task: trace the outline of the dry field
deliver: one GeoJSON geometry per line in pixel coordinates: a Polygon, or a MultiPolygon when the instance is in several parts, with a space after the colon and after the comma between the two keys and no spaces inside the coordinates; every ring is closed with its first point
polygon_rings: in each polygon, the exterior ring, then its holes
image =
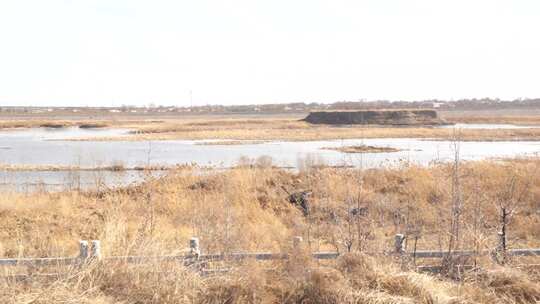
{"type": "MultiPolygon", "coordinates": [[[[540,299],[539,273],[532,268],[516,269],[517,260],[509,260],[504,268],[488,258],[473,258],[455,263],[476,264],[478,269],[458,275],[449,272],[437,277],[413,272],[411,262],[403,264],[390,257],[372,257],[365,254],[391,250],[395,233],[405,233],[417,249],[494,249],[501,224],[501,209],[512,211],[507,227],[509,248],[540,247],[540,161],[534,158],[501,162],[478,162],[435,165],[429,168],[404,166],[400,168],[367,170],[319,168],[306,165],[297,173],[273,168],[268,160],[227,170],[204,170],[188,167],[176,170],[161,180],[148,179],[142,186],[86,192],[35,193],[31,194],[5,193],[0,194],[0,257],[73,256],[77,254],[77,239],[100,239],[104,256],[125,255],[179,254],[192,235],[201,238],[202,252],[221,253],[245,250],[289,251],[292,236],[303,236],[305,243],[304,251],[335,250],[346,254],[336,261],[317,263],[301,253],[289,261],[238,264],[231,273],[204,278],[178,265],[156,265],[136,266],[96,264],[86,269],[72,269],[67,278],[20,281],[1,278],[0,283],[0,303],[366,303],[537,303],[540,299]],[[288,200],[288,193],[310,190],[308,210],[288,200]]],[[[29,274],[40,270],[22,269],[29,274]]]]}
{"type": "Polygon", "coordinates": [[[540,125],[540,110],[536,109],[521,110],[513,109],[506,109],[504,110],[492,110],[470,111],[446,111],[440,112],[441,117],[449,122],[460,123],[486,123],[528,125],[540,125]]]}

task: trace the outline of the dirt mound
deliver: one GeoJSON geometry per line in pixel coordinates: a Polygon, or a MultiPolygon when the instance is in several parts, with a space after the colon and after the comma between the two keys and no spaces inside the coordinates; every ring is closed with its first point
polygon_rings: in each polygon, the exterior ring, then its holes
{"type": "Polygon", "coordinates": [[[433,110],[365,110],[361,111],[330,111],[312,112],[303,120],[313,124],[365,124],[388,125],[437,125],[446,124],[443,120],[439,118],[437,112],[433,110]]]}

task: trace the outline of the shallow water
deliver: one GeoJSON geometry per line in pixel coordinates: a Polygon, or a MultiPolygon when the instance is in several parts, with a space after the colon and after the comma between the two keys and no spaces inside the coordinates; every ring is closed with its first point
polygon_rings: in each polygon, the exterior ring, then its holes
{"type": "MultiPolygon", "coordinates": [[[[12,165],[48,165],[94,167],[121,164],[125,167],[152,165],[198,164],[222,168],[235,165],[242,156],[253,159],[271,155],[274,165],[285,167],[300,168],[308,164],[320,164],[371,167],[390,166],[404,162],[408,162],[426,165],[435,161],[451,161],[454,154],[453,143],[446,141],[435,141],[415,139],[360,139],[300,142],[281,142],[247,143],[242,145],[199,145],[208,141],[174,140],[145,142],[137,141],[67,141],[61,140],[82,137],[120,136],[126,134],[128,130],[84,130],[72,128],[57,130],[37,129],[0,132],[0,163],[12,165]],[[397,148],[403,151],[390,153],[347,154],[321,148],[355,145],[359,144],[397,148]]],[[[80,184],[82,188],[89,188],[98,184],[107,186],[124,185],[140,181],[143,177],[143,173],[139,171],[111,172],[103,171],[99,172],[89,171],[74,172],[60,171],[0,171],[0,189],[11,187],[20,190],[36,188],[68,189],[80,184]]],[[[540,153],[540,142],[530,141],[519,142],[460,142],[460,157],[465,160],[474,160],[501,157],[532,156],[540,153]]]]}
{"type": "Polygon", "coordinates": [[[110,137],[128,135],[130,130],[121,128],[117,129],[101,128],[89,128],[69,127],[67,128],[44,128],[22,129],[0,131],[0,142],[3,140],[33,140],[31,139],[40,140],[59,140],[83,138],[91,138],[110,137]]]}
{"type": "Polygon", "coordinates": [[[136,184],[148,176],[157,177],[166,172],[164,171],[143,172],[141,171],[121,171],[117,172],[105,171],[4,171],[0,170],[0,191],[34,192],[42,190],[53,191],[57,191],[81,189],[93,189],[106,188],[136,184]]]}

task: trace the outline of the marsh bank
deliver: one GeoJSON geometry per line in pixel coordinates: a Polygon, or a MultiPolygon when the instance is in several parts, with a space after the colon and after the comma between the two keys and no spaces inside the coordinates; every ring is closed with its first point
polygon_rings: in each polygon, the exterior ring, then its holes
{"type": "MultiPolygon", "coordinates": [[[[224,168],[236,165],[241,158],[255,159],[270,156],[274,165],[282,167],[300,168],[312,164],[322,164],[338,166],[350,166],[370,168],[398,165],[404,162],[425,165],[435,162],[451,161],[454,153],[453,143],[448,141],[399,138],[346,139],[342,140],[246,142],[242,144],[228,145],[218,144],[211,140],[103,141],[98,140],[103,136],[123,136],[130,130],[120,129],[96,130],[88,129],[84,130],[76,128],[52,129],[42,128],[0,132],[0,158],[3,166],[27,167],[27,170],[0,170],[0,186],[5,188],[26,186],[31,187],[53,185],[58,188],[75,182],[84,186],[89,186],[100,182],[107,186],[124,185],[139,181],[147,174],[133,170],[119,170],[115,172],[104,170],[87,171],[59,170],[36,170],[31,168],[42,166],[76,166],[88,168],[96,168],[121,165],[124,169],[149,166],[173,166],[187,164],[224,168]],[[386,148],[397,152],[381,153],[346,154],[335,150],[344,147],[363,145],[386,148]],[[97,140],[74,141],[70,140],[81,136],[93,137],[97,140]]],[[[498,142],[460,142],[460,154],[462,159],[469,160],[504,157],[534,156],[540,153],[540,141],[500,141],[498,142]]]]}

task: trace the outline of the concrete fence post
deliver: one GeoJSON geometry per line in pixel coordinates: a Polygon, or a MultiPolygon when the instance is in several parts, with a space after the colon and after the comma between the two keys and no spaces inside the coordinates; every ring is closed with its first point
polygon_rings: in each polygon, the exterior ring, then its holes
{"type": "Polygon", "coordinates": [[[500,231],[498,232],[497,233],[497,245],[494,252],[492,253],[492,257],[494,261],[498,263],[503,265],[506,263],[507,255],[507,250],[506,237],[505,232],[501,231],[500,231]]]}
{"type": "Polygon", "coordinates": [[[89,250],[88,242],[84,240],[80,240],[79,243],[79,258],[82,259],[86,259],[89,257],[89,253],[88,248],[89,250]]]}
{"type": "Polygon", "coordinates": [[[92,246],[91,251],[91,258],[95,260],[101,260],[101,250],[100,241],[98,240],[92,240],[91,242],[92,246]]]}
{"type": "Polygon", "coordinates": [[[396,234],[395,237],[395,242],[394,244],[395,248],[395,252],[399,254],[403,254],[405,252],[406,248],[406,239],[404,235],[402,234],[396,234]]]}
{"type": "Polygon", "coordinates": [[[505,235],[501,232],[497,232],[498,240],[498,244],[497,246],[498,250],[503,251],[507,250],[506,249],[506,244],[505,235]]]}
{"type": "Polygon", "coordinates": [[[190,253],[193,257],[194,256],[198,258],[200,255],[200,251],[199,240],[197,237],[193,237],[189,240],[190,253]]]}

